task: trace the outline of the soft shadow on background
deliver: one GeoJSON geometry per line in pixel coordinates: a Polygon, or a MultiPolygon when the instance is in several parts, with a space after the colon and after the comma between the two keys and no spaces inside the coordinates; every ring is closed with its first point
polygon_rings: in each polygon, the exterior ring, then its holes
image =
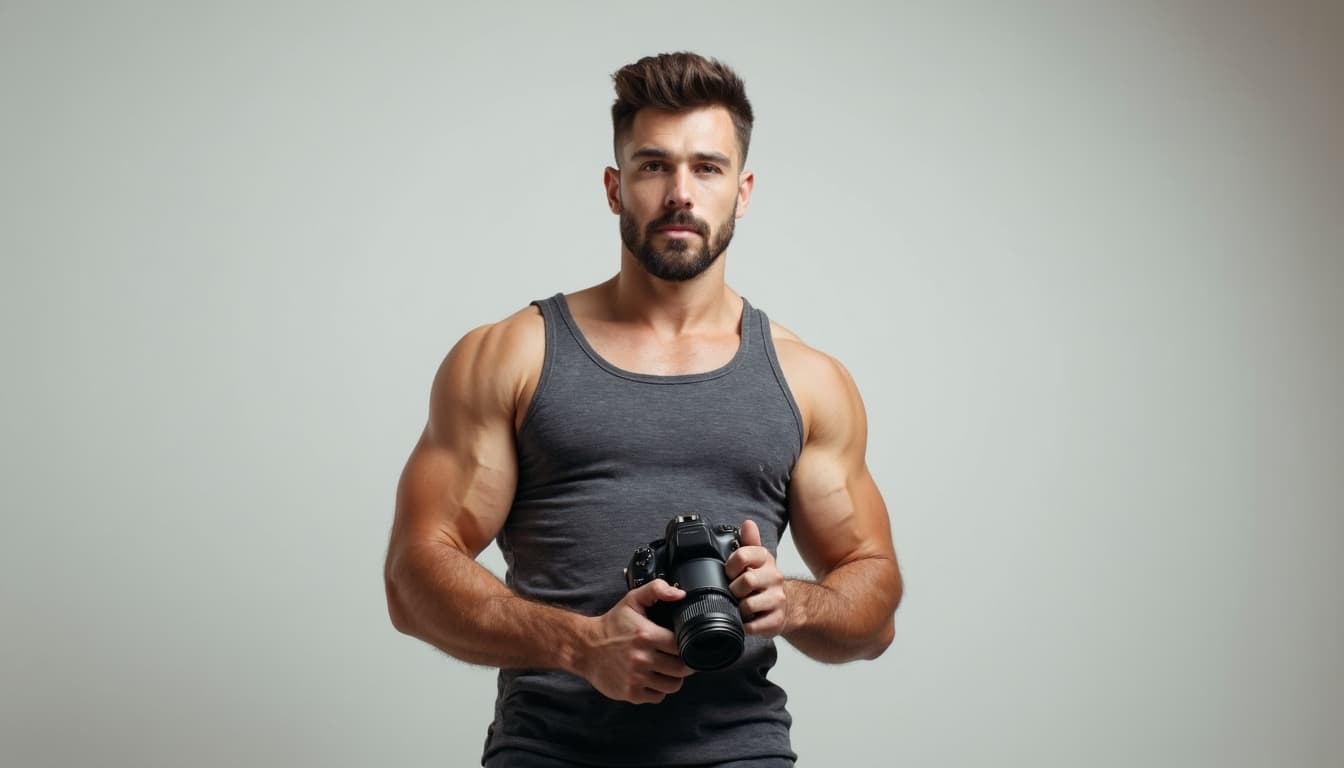
{"type": "MultiPolygon", "coordinates": [[[[972,2],[917,4],[635,4],[261,3],[0,3],[0,333],[4,351],[0,563],[0,764],[18,766],[451,766],[476,764],[494,696],[494,672],[461,664],[391,629],[380,578],[398,473],[423,424],[431,375],[456,338],[541,296],[594,284],[616,271],[619,242],[599,184],[610,155],[610,72],[647,53],[688,49],[723,58],[743,74],[758,115],[750,160],[757,192],[729,255],[728,281],[756,305],[850,367],[869,406],[871,469],[885,493],[908,586],[894,645],[879,661],[827,668],[785,648],[775,676],[789,690],[802,766],[1341,766],[1344,755],[1344,197],[1344,14],[1336,3],[972,2]]],[[[784,548],[783,568],[802,572],[795,551],[784,548]]]]}

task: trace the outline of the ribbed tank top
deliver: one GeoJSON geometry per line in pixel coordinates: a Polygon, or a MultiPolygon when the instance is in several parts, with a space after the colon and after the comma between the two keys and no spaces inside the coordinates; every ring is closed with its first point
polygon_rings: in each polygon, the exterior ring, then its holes
{"type": "MultiPolygon", "coordinates": [[[[517,436],[518,479],[512,508],[497,540],[507,565],[506,583],[520,595],[593,616],[604,613],[626,593],[623,571],[636,548],[660,537],[673,515],[696,513],[716,524],[755,520],[765,545],[773,554],[788,522],[787,487],[802,444],[802,419],[780,369],[766,315],[743,299],[738,351],[728,363],[709,372],[661,377],[622,370],[598,355],[578,327],[562,293],[536,302],[545,320],[545,356],[538,384],[517,436]]],[[[520,749],[591,765],[689,765],[773,756],[792,758],[785,692],[766,677],[777,658],[774,642],[749,635],[742,658],[724,670],[692,674],[678,692],[651,706],[609,700],[581,678],[555,670],[501,669],[494,717],[486,739],[484,758],[504,749],[520,749]]]]}

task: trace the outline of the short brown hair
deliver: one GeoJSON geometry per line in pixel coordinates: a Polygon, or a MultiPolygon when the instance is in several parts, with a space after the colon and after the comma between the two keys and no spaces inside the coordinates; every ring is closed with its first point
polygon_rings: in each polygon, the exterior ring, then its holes
{"type": "Polygon", "coordinates": [[[613,138],[619,165],[619,139],[630,130],[637,112],[645,108],[676,112],[708,106],[722,106],[728,110],[734,125],[743,164],[746,160],[753,120],[753,112],[742,80],[731,68],[715,59],[707,59],[689,51],[648,56],[622,68],[612,75],[617,96],[612,106],[613,138]]]}

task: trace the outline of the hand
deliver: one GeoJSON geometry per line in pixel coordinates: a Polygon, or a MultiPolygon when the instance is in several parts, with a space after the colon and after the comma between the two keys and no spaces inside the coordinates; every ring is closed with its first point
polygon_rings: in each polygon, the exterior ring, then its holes
{"type": "Polygon", "coordinates": [[[770,638],[780,635],[786,630],[787,616],[787,602],[783,577],[772,554],[762,544],[759,530],[755,521],[745,520],[740,530],[741,545],[725,563],[726,574],[731,581],[730,590],[738,599],[746,633],[770,638]]]}
{"type": "Polygon", "coordinates": [[[580,674],[601,693],[609,698],[632,703],[657,703],[681,688],[683,679],[693,673],[680,659],[673,631],[656,624],[646,616],[648,608],[660,601],[679,601],[685,597],[684,591],[671,586],[661,579],[656,579],[629,592],[605,614],[596,618],[596,631],[578,664],[580,674]]]}

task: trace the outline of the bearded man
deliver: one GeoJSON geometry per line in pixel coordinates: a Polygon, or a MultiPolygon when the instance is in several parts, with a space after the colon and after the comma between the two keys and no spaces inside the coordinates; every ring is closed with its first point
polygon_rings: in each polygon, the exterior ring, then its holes
{"type": "Polygon", "coordinates": [[[403,471],[384,577],[394,627],[465,661],[499,668],[498,695],[482,758],[484,766],[793,766],[785,692],[767,677],[777,658],[774,638],[781,637],[811,657],[833,663],[875,658],[891,644],[902,586],[885,505],[865,463],[866,417],[857,388],[844,366],[772,321],[724,282],[727,254],[736,222],[748,212],[755,176],[744,168],[754,116],[741,79],[725,65],[687,52],[647,57],[616,72],[612,112],[616,166],[604,170],[606,201],[620,222],[621,264],[615,277],[587,289],[555,295],[465,335],[446,356],[432,384],[427,424],[403,471]],[[660,577],[632,587],[622,575],[636,549],[659,536],[671,520],[713,521],[736,538],[723,552],[723,579],[744,635],[736,661],[713,671],[689,667],[677,631],[650,616],[659,604],[687,601],[687,593],[660,577]],[[784,578],[774,557],[786,524],[813,579],[784,578]],[[495,540],[509,567],[503,583],[474,559],[495,540]]]}

